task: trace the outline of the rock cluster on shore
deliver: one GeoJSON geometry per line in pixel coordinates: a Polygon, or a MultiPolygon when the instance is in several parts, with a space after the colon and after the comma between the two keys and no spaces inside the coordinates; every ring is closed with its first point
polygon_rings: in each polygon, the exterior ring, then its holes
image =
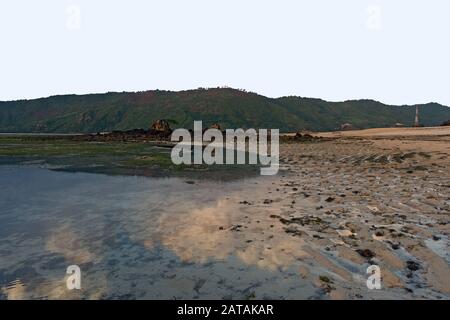
{"type": "Polygon", "coordinates": [[[136,129],[121,131],[122,130],[117,130],[107,133],[103,133],[91,134],[82,136],[74,137],[79,140],[100,141],[145,141],[169,141],[172,133],[169,122],[166,120],[158,120],[148,129],[136,129]]]}
{"type": "Polygon", "coordinates": [[[313,135],[309,132],[302,131],[298,131],[295,135],[284,135],[280,136],[280,141],[283,142],[314,142],[327,141],[332,140],[329,138],[324,138],[319,136],[315,136],[313,135]]]}

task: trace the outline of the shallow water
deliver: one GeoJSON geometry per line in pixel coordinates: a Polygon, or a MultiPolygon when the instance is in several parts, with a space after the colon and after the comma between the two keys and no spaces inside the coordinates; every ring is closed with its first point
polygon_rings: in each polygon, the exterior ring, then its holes
{"type": "Polygon", "coordinates": [[[234,237],[233,232],[221,237],[217,230],[222,226],[230,228],[228,214],[232,214],[236,208],[229,206],[230,200],[256,188],[259,181],[270,178],[261,177],[231,182],[204,180],[191,182],[180,178],[156,178],[124,176],[112,176],[83,173],[56,172],[42,168],[22,166],[0,166],[0,299],[40,298],[61,299],[85,298],[89,299],[108,298],[138,299],[221,298],[247,299],[255,297],[255,290],[258,298],[312,298],[317,290],[309,282],[303,281],[289,264],[281,267],[263,264],[241,245],[243,241],[234,237]],[[67,290],[66,285],[66,267],[77,264],[81,269],[81,290],[67,290]]]}

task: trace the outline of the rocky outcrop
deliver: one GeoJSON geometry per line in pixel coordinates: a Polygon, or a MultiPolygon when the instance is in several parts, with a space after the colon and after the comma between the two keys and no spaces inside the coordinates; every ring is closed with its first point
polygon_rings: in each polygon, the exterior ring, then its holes
{"type": "Polygon", "coordinates": [[[351,123],[343,123],[345,124],[341,124],[340,129],[342,131],[344,131],[355,130],[355,129],[351,123]]]}
{"type": "Polygon", "coordinates": [[[80,140],[99,141],[120,141],[124,142],[131,141],[166,141],[170,140],[172,130],[167,120],[157,120],[148,130],[142,129],[135,129],[123,131],[117,130],[107,133],[103,133],[91,134],[77,137],[76,139],[80,140]]]}
{"type": "Polygon", "coordinates": [[[283,142],[315,142],[328,141],[332,139],[330,138],[326,138],[318,136],[315,136],[310,133],[306,131],[299,131],[294,135],[284,135],[280,136],[280,141],[283,142]]]}
{"type": "Polygon", "coordinates": [[[170,125],[168,121],[161,119],[163,120],[158,120],[152,124],[150,130],[153,130],[159,132],[167,132],[171,131],[170,125]]]}

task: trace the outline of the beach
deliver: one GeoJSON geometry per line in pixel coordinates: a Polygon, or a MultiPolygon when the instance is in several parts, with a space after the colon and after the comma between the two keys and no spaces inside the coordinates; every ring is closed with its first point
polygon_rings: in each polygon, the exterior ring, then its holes
{"type": "Polygon", "coordinates": [[[280,148],[280,172],[275,176],[253,176],[221,180],[206,173],[172,177],[113,175],[93,173],[55,171],[35,163],[2,166],[2,202],[0,244],[3,259],[0,264],[0,297],[8,299],[38,298],[61,299],[106,299],[110,298],[137,299],[450,299],[449,215],[450,211],[450,142],[447,128],[403,129],[394,135],[395,128],[314,134],[332,139],[317,139],[312,142],[281,143],[280,148]],[[82,290],[68,291],[65,287],[65,267],[74,264],[79,265],[83,275],[82,290]],[[374,265],[381,269],[381,289],[369,289],[367,268],[374,265]]]}

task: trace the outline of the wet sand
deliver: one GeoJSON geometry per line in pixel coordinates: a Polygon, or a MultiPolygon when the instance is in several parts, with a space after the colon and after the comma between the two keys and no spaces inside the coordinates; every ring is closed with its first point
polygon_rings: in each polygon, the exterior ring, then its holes
{"type": "MultiPolygon", "coordinates": [[[[383,284],[387,291],[394,292],[396,288],[403,290],[404,297],[431,298],[449,297],[450,287],[449,215],[450,211],[450,128],[403,128],[399,129],[377,129],[329,133],[322,136],[339,138],[331,142],[284,145],[281,151],[284,165],[289,173],[279,184],[279,190],[286,195],[282,198],[291,198],[293,203],[289,208],[283,208],[280,220],[294,229],[307,239],[316,236],[316,241],[312,241],[322,256],[323,264],[338,262],[342,275],[357,277],[346,265],[351,264],[376,264],[380,266],[383,278],[383,284]],[[305,203],[309,203],[314,209],[306,209],[305,203]],[[308,223],[304,223],[305,217],[309,217],[308,223]]],[[[343,282],[334,277],[341,284],[336,286],[336,294],[340,297],[351,297],[354,292],[346,290],[343,282]]]]}

